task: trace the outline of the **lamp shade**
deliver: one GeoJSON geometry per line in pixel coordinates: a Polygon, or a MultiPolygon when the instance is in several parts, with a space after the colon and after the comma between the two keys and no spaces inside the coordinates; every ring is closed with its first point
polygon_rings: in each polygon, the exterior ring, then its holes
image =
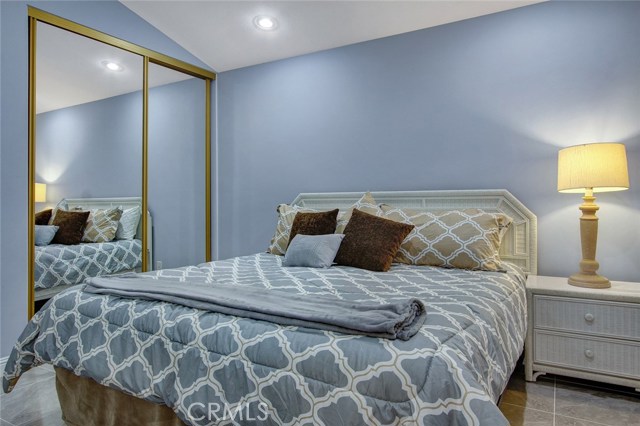
{"type": "Polygon", "coordinates": [[[35,183],[35,192],[34,201],[37,202],[46,202],[46,184],[40,183],[35,183]]]}
{"type": "Polygon", "coordinates": [[[624,190],[629,188],[629,182],[627,160],[625,146],[619,143],[595,143],[569,147],[559,151],[558,160],[558,192],[581,193],[588,189],[593,189],[593,192],[600,192],[624,190]]]}

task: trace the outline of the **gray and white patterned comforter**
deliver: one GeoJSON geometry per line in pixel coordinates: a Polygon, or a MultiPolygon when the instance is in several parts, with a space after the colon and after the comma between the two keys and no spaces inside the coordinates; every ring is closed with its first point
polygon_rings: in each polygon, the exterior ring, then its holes
{"type": "Polygon", "coordinates": [[[115,240],[111,242],[99,243],[84,243],[76,245],[68,245],[54,244],[46,246],[35,246],[35,289],[51,288],[56,286],[81,284],[85,279],[92,277],[112,274],[128,270],[132,270],[141,265],[142,241],[134,239],[135,240],[115,240]]]}
{"type": "Polygon", "coordinates": [[[184,280],[282,289],[309,295],[334,295],[343,300],[388,302],[416,296],[424,301],[428,317],[420,332],[408,341],[388,340],[273,324],[239,317],[229,316],[166,303],[87,294],[79,286],[58,294],[30,321],[9,357],[2,381],[6,391],[20,374],[37,364],[50,363],[137,397],[169,406],[189,425],[222,424],[249,424],[360,425],[369,424],[472,425],[508,425],[494,402],[502,392],[522,350],[526,324],[524,275],[509,265],[509,273],[484,272],[396,265],[386,274],[345,267],[322,269],[280,267],[283,258],[264,253],[191,267],[154,272],[155,276],[175,279],[178,285],[189,285],[184,280]]]}

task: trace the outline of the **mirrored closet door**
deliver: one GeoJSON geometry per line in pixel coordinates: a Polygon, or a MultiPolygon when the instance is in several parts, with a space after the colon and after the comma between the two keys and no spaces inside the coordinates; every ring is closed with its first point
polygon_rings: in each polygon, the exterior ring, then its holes
{"type": "Polygon", "coordinates": [[[90,277],[143,270],[142,262],[143,238],[140,225],[142,193],[142,155],[143,57],[45,23],[37,26],[36,59],[35,181],[42,194],[36,200],[34,278],[36,308],[56,293],[83,282],[90,277]]]}
{"type": "Polygon", "coordinates": [[[210,91],[214,73],[33,8],[29,6],[29,147],[30,241],[28,306],[30,317],[49,299],[61,291],[72,289],[90,278],[132,272],[142,272],[198,264],[210,260],[210,91]]]}
{"type": "Polygon", "coordinates": [[[160,65],[149,64],[149,97],[148,112],[149,126],[148,149],[148,208],[154,218],[153,239],[154,265],[156,269],[181,267],[205,262],[205,216],[205,181],[206,177],[205,146],[205,81],[160,65]]]}

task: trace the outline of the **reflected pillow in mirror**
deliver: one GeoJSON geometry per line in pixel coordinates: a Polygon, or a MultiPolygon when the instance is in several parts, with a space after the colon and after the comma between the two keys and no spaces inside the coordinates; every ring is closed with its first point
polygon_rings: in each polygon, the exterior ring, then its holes
{"type": "Polygon", "coordinates": [[[132,240],[135,236],[137,232],[138,223],[139,223],[141,214],[141,210],[140,205],[132,208],[124,210],[123,211],[119,221],[116,236],[117,240],[132,240]]]}
{"type": "Polygon", "coordinates": [[[52,220],[52,225],[59,226],[59,230],[56,233],[51,243],[57,244],[74,245],[80,243],[82,239],[90,211],[73,211],[57,210],[53,219],[52,220]]]}
{"type": "Polygon", "coordinates": [[[344,237],[344,234],[308,235],[298,234],[291,240],[283,261],[283,266],[293,267],[296,266],[300,267],[327,268],[332,265],[344,237]]]}
{"type": "Polygon", "coordinates": [[[50,244],[59,228],[58,226],[50,225],[35,225],[35,246],[46,246],[50,244]]]}
{"type": "Polygon", "coordinates": [[[38,225],[48,225],[52,215],[52,209],[46,209],[35,214],[35,224],[38,225]]]}
{"type": "Polygon", "coordinates": [[[84,233],[82,240],[82,242],[95,243],[110,242],[115,238],[121,216],[123,212],[119,206],[111,209],[99,209],[91,210],[84,233]]]}

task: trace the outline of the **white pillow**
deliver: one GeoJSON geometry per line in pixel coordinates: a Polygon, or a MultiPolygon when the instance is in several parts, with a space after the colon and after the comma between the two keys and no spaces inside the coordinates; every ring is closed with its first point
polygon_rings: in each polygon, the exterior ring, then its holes
{"type": "Polygon", "coordinates": [[[135,237],[137,230],[138,224],[140,220],[141,212],[140,206],[137,206],[130,209],[123,210],[122,215],[118,224],[118,228],[116,234],[116,239],[123,240],[131,240],[135,237]]]}

